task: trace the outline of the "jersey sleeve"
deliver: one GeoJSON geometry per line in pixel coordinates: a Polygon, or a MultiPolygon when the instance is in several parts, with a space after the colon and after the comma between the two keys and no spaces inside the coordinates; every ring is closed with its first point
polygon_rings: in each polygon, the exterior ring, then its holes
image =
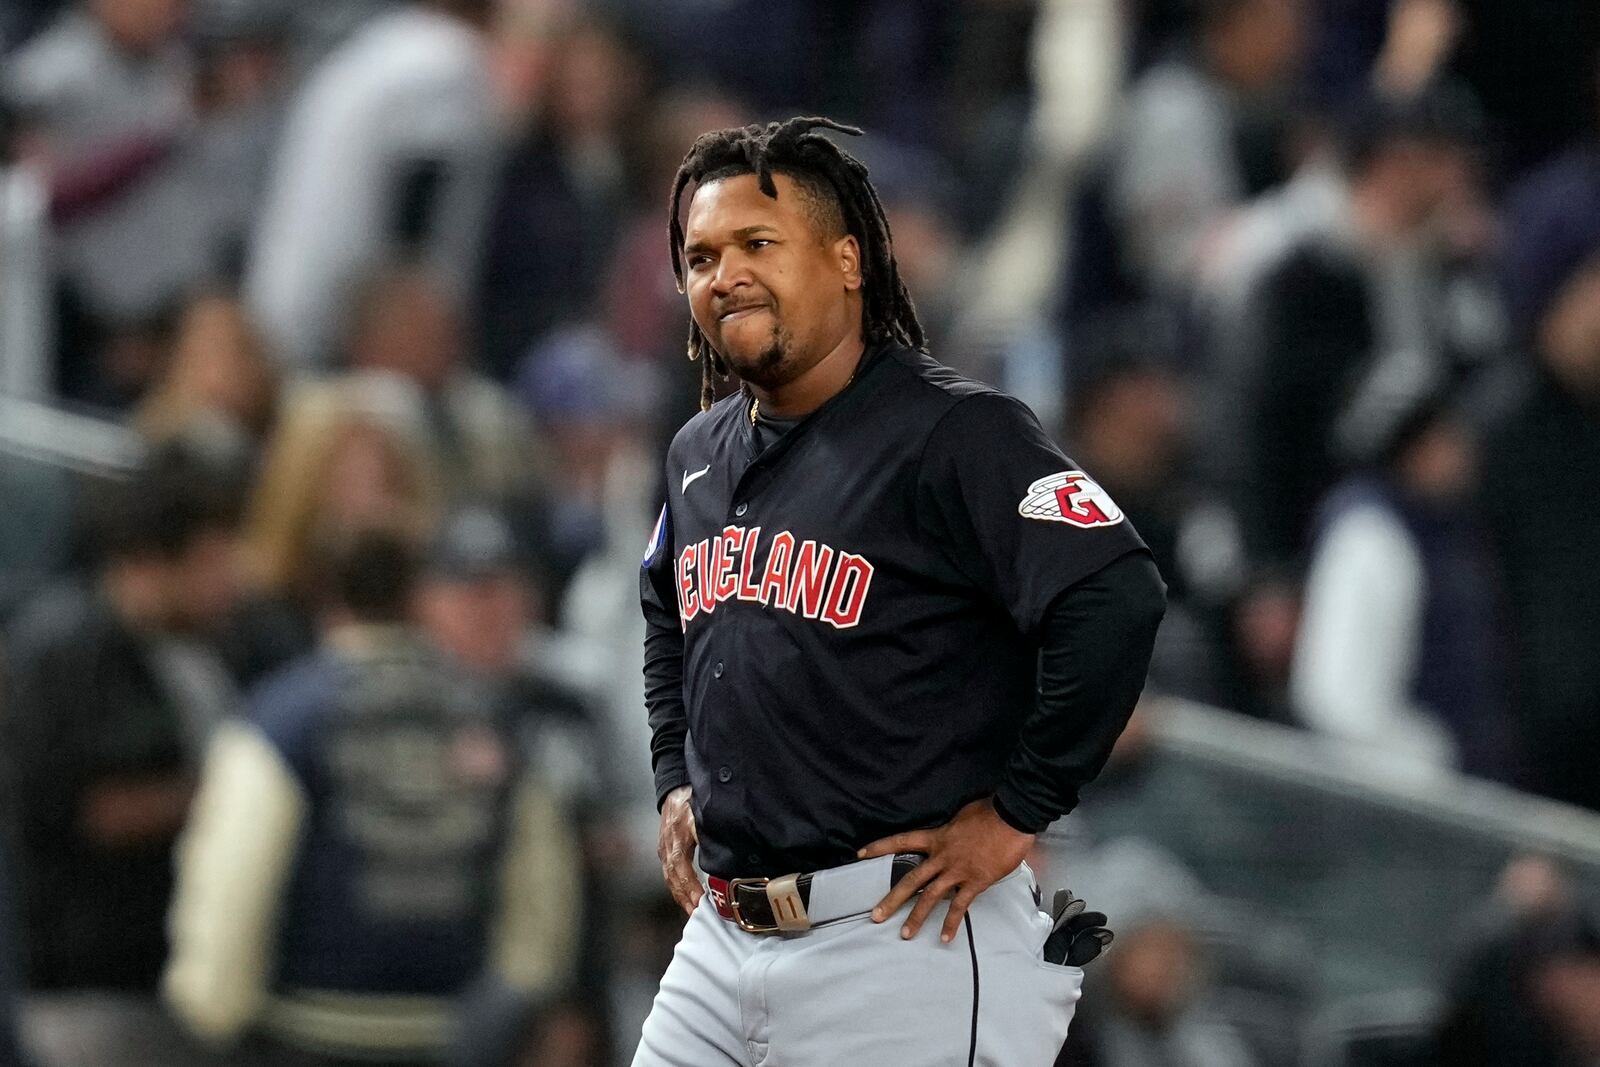
{"type": "Polygon", "coordinates": [[[999,393],[982,393],[961,400],[939,420],[927,442],[917,483],[917,512],[929,536],[938,541],[954,567],[976,587],[994,597],[1024,634],[1035,635],[1049,605],[1065,590],[1118,557],[1145,547],[1130,521],[1107,493],[1052,442],[1030,410],[1017,400],[999,393]]]}
{"type": "Polygon", "coordinates": [[[207,752],[199,790],[177,850],[177,883],[168,923],[172,946],[162,983],[167,1003],[192,1032],[210,1041],[233,1041],[257,1019],[271,988],[276,917],[294,868],[296,849],[309,812],[309,799],[278,749],[256,726],[240,722],[221,725],[207,752]]]}
{"type": "Polygon", "coordinates": [[[684,751],[687,734],[687,719],[683,695],[683,629],[677,601],[670,506],[664,504],[644,556],[640,580],[640,601],[646,624],[644,644],[644,697],[652,734],[651,751],[658,808],[667,793],[689,781],[684,751]]]}
{"type": "Polygon", "coordinates": [[[569,824],[558,798],[536,781],[520,782],[513,796],[508,845],[501,864],[499,892],[491,940],[491,958],[494,971],[507,985],[531,999],[564,989],[571,982],[579,951],[578,937],[583,906],[580,872],[583,862],[578,841],[569,824]]]}
{"type": "Polygon", "coordinates": [[[992,798],[997,814],[1017,830],[1036,834],[1076,806],[1080,789],[1100,773],[1142,692],[1157,630],[1165,611],[1165,589],[1152,558],[1145,552],[1121,556],[1064,592],[1047,610],[1041,626],[1037,700],[1022,724],[1020,734],[992,798]]]}

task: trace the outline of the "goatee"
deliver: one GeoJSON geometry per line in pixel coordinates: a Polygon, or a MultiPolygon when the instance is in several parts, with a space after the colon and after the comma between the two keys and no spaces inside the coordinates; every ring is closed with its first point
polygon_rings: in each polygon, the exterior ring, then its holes
{"type": "Polygon", "coordinates": [[[791,336],[779,325],[774,325],[770,343],[756,357],[748,362],[729,359],[730,368],[744,381],[768,389],[786,384],[791,342],[791,336]]]}

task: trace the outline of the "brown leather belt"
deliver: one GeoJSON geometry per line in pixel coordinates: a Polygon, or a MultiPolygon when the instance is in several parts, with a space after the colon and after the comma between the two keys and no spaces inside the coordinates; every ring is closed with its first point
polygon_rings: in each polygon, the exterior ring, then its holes
{"type": "Polygon", "coordinates": [[[748,933],[767,934],[801,932],[821,923],[868,912],[900,880],[926,858],[922,853],[897,853],[879,880],[861,879],[854,870],[870,864],[883,867],[881,860],[870,860],[822,871],[788,875],[776,878],[707,878],[709,893],[718,914],[748,933]],[[813,914],[813,888],[818,879],[839,877],[849,870],[854,892],[829,900],[823,910],[813,914]]]}

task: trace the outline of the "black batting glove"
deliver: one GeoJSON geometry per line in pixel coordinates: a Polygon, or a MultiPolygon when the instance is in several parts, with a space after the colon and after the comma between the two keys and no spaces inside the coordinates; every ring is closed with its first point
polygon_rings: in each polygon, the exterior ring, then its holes
{"type": "Polygon", "coordinates": [[[1062,889],[1055,894],[1052,907],[1053,927],[1045,943],[1043,955],[1047,962],[1081,967],[1096,958],[1114,938],[1113,932],[1106,927],[1107,917],[1104,913],[1086,910],[1086,902],[1072,896],[1070,890],[1062,889]]]}

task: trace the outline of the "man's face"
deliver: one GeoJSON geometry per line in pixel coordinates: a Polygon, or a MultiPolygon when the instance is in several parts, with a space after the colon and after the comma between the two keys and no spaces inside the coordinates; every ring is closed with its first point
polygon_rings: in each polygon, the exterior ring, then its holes
{"type": "Polygon", "coordinates": [[[447,653],[470,669],[492,677],[503,676],[515,668],[522,641],[527,631],[530,616],[529,593],[525,582],[513,571],[504,571],[474,579],[439,576],[424,582],[418,604],[423,625],[435,642],[447,653]]]}
{"type": "Polygon", "coordinates": [[[1470,155],[1464,146],[1441,141],[1433,143],[1418,143],[1408,146],[1406,158],[1408,165],[1401,191],[1409,197],[1408,220],[1415,228],[1433,222],[1444,207],[1454,202],[1464,202],[1472,196],[1473,172],[1470,155]]]}
{"type": "Polygon", "coordinates": [[[451,298],[440,287],[421,275],[398,276],[372,304],[354,344],[354,359],[360,366],[388,370],[414,381],[425,390],[436,390],[446,383],[455,367],[463,362],[463,331],[460,317],[451,298]]]}
{"type": "Polygon", "coordinates": [[[740,175],[703,185],[694,195],[686,219],[684,261],[686,288],[693,317],[702,333],[741,379],[769,390],[791,382],[860,330],[860,260],[858,243],[848,235],[823,232],[804,190],[786,175],[773,176],[779,194],[775,201],[761,192],[755,175],[740,175]]]}
{"type": "Polygon", "coordinates": [[[1215,62],[1220,64],[1222,75],[1247,92],[1257,92],[1281,84],[1290,73],[1301,54],[1304,36],[1304,22],[1301,0],[1257,0],[1241,5],[1213,31],[1211,45],[1215,62]]]}
{"type": "Polygon", "coordinates": [[[1585,397],[1600,396],[1600,257],[1596,257],[1568,283],[1543,317],[1540,328],[1541,352],[1546,365],[1572,390],[1585,397]]]}
{"type": "Polygon", "coordinates": [[[206,632],[220,626],[237,606],[241,589],[237,535],[232,530],[219,528],[205,531],[195,537],[180,556],[166,564],[170,624],[176,629],[188,632],[206,632]]]}

